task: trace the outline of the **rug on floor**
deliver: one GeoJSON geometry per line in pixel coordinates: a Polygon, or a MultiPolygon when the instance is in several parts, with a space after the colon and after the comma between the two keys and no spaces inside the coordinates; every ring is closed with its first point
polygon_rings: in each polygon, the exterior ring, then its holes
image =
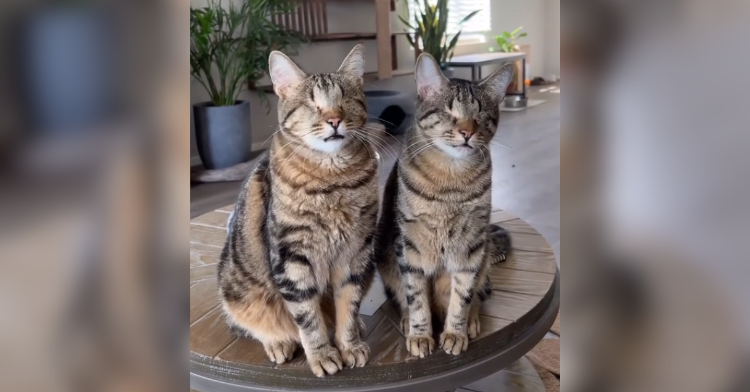
{"type": "Polygon", "coordinates": [[[544,385],[547,392],[560,392],[560,386],[560,316],[558,312],[557,317],[550,331],[554,336],[545,337],[541,342],[526,355],[537,371],[544,385]]]}

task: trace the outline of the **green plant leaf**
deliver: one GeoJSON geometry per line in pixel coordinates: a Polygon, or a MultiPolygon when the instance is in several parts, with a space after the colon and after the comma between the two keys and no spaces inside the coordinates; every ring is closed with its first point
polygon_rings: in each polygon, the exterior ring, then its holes
{"type": "MultiPolygon", "coordinates": [[[[447,29],[449,17],[449,0],[436,0],[433,6],[428,0],[413,0],[417,9],[412,16],[414,23],[409,23],[407,18],[399,17],[402,23],[411,29],[418,36],[412,37],[407,34],[407,39],[412,47],[418,50],[420,42],[422,51],[430,54],[438,61],[442,63],[448,61],[452,58],[453,52],[461,32],[460,31],[450,39],[447,34],[447,29]]],[[[460,23],[467,21],[476,15],[479,11],[477,10],[464,17],[460,23]]]]}
{"type": "Polygon", "coordinates": [[[462,31],[459,31],[459,32],[455,34],[453,38],[447,46],[446,51],[446,57],[444,61],[448,62],[452,59],[454,50],[462,31]]]}
{"type": "Polygon", "coordinates": [[[469,14],[460,21],[459,24],[460,25],[467,21],[476,15],[480,10],[475,10],[477,11],[474,11],[469,14]]]}
{"type": "Polygon", "coordinates": [[[412,38],[410,34],[407,34],[406,37],[409,43],[414,49],[416,51],[420,50],[419,49],[417,45],[417,42],[413,39],[412,38]]]}
{"type": "Polygon", "coordinates": [[[461,31],[457,32],[459,33],[456,33],[447,46],[447,49],[451,51],[455,48],[456,45],[461,34],[461,31]]]}
{"type": "Polygon", "coordinates": [[[409,22],[400,15],[398,17],[404,25],[405,25],[409,28],[413,30],[416,30],[416,27],[412,26],[409,22]]]}
{"type": "Polygon", "coordinates": [[[522,33],[517,37],[520,38],[525,37],[529,35],[525,32],[523,33],[522,33]]]}
{"type": "Polygon", "coordinates": [[[448,5],[448,0],[438,0],[437,6],[440,14],[436,16],[439,22],[438,25],[438,35],[440,36],[440,40],[443,41],[447,30],[448,14],[449,16],[448,5]]]}
{"type": "Polygon", "coordinates": [[[205,7],[190,9],[190,25],[191,29],[190,54],[191,77],[199,82],[208,92],[212,102],[216,105],[233,105],[248,81],[257,81],[266,73],[268,56],[271,50],[284,50],[288,53],[294,53],[298,44],[308,41],[301,33],[283,29],[271,22],[271,15],[296,12],[296,0],[246,0],[241,3],[230,3],[224,6],[220,1],[210,0],[205,7]]]}

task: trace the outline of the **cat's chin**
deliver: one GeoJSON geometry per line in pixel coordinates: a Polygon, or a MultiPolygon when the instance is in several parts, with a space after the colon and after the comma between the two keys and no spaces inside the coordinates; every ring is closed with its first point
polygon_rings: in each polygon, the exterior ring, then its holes
{"type": "Polygon", "coordinates": [[[329,138],[325,140],[317,138],[311,138],[306,141],[309,147],[320,152],[332,154],[340,151],[347,145],[349,141],[349,137],[345,136],[341,138],[329,138]]]}
{"type": "Polygon", "coordinates": [[[465,159],[472,156],[476,153],[477,149],[476,147],[463,146],[459,146],[451,145],[441,141],[441,142],[436,143],[439,149],[451,157],[457,159],[465,159]]]}

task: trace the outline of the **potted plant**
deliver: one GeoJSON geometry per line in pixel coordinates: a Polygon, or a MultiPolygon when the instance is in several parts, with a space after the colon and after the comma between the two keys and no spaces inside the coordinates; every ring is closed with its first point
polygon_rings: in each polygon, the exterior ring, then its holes
{"type": "MultiPolygon", "coordinates": [[[[521,26],[511,32],[505,31],[500,35],[495,37],[497,43],[501,52],[515,52],[519,51],[519,47],[516,42],[519,39],[527,36],[527,32],[521,32],[524,26],[521,26]]],[[[521,62],[517,61],[514,64],[515,77],[508,87],[506,91],[515,92],[521,90],[519,83],[523,83],[524,81],[518,78],[522,78],[523,73],[521,69],[521,62]]]]}
{"type": "MultiPolygon", "coordinates": [[[[431,54],[439,63],[442,71],[447,77],[451,77],[452,72],[446,68],[451,59],[456,45],[461,34],[460,30],[449,40],[447,30],[449,10],[448,5],[448,0],[438,0],[432,5],[426,0],[413,0],[417,10],[411,23],[406,19],[400,16],[399,17],[402,22],[416,36],[406,35],[407,39],[415,51],[415,58],[423,52],[431,54]]],[[[470,13],[459,22],[459,26],[471,19],[479,10],[470,13]]]]}
{"type": "Polygon", "coordinates": [[[203,86],[209,95],[210,101],[193,105],[196,142],[203,165],[208,169],[217,169],[232,166],[248,159],[250,152],[250,103],[238,99],[244,85],[261,79],[267,70],[267,60],[271,51],[294,47],[305,39],[299,32],[285,30],[270,21],[272,15],[292,12],[294,4],[288,0],[246,0],[241,3],[230,1],[225,5],[220,1],[210,0],[206,7],[190,8],[190,25],[191,41],[190,54],[191,76],[203,86]]]}

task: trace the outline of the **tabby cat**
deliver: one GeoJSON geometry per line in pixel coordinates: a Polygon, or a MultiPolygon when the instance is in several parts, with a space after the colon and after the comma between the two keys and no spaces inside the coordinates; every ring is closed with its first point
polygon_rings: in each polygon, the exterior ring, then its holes
{"type": "Polygon", "coordinates": [[[487,271],[491,265],[504,260],[510,245],[509,234],[499,226],[490,224],[492,165],[488,148],[498,125],[499,107],[513,73],[513,65],[507,65],[479,83],[456,79],[446,80],[432,55],[423,54],[417,59],[416,72],[418,95],[415,127],[407,132],[405,148],[387,180],[375,249],[379,272],[383,278],[387,295],[401,313],[401,326],[406,337],[407,350],[414,356],[424,357],[432,353],[434,346],[432,316],[444,320],[444,328],[439,341],[440,349],[455,356],[466,350],[469,338],[475,338],[480,331],[478,313],[480,305],[492,291],[487,271]]]}
{"type": "Polygon", "coordinates": [[[279,128],[273,138],[269,154],[263,157],[245,182],[237,201],[218,271],[223,309],[232,328],[260,341],[271,361],[279,364],[291,359],[300,342],[313,373],[320,377],[338,372],[344,365],[362,367],[368,360],[370,349],[361,339],[362,322],[358,315],[362,296],[368,288],[374,273],[373,241],[378,209],[377,162],[372,148],[362,141],[366,112],[363,89],[364,47],[357,44],[335,73],[307,75],[282,53],[273,51],[269,59],[269,72],[279,101],[278,110],[279,128]],[[327,323],[335,322],[334,346],[330,342],[327,323]]]}

